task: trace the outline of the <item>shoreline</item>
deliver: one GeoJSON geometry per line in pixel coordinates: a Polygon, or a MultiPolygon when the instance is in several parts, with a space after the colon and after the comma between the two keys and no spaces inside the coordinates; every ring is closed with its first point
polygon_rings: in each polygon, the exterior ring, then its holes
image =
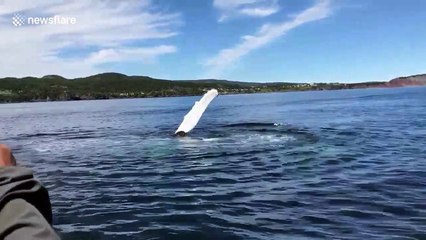
{"type": "Polygon", "coordinates": [[[411,86],[426,86],[426,74],[416,75],[405,77],[396,78],[389,81],[377,81],[353,83],[331,83],[319,82],[305,83],[283,82],[246,82],[212,79],[186,80],[175,81],[162,79],[157,79],[145,76],[128,76],[123,74],[110,72],[112,73],[103,73],[82,78],[69,79],[56,75],[48,75],[41,78],[32,77],[18,78],[0,78],[0,104],[4,104],[11,103],[69,101],[146,98],[178,97],[193,96],[200,96],[210,89],[217,89],[223,95],[230,95],[264,93],[296,92],[305,91],[317,91],[374,88],[387,88],[411,86]]]}
{"type": "MultiPolygon", "coordinates": [[[[299,92],[308,92],[313,91],[311,92],[324,91],[337,91],[350,90],[373,89],[390,89],[394,88],[415,87],[424,87],[424,85],[418,85],[414,86],[410,85],[408,86],[376,86],[366,87],[352,88],[330,89],[312,89],[290,90],[277,91],[261,92],[244,92],[238,93],[240,92],[220,93],[219,91],[219,95],[225,96],[230,95],[241,95],[262,94],[280,93],[299,92]]],[[[152,99],[171,98],[190,97],[201,96],[198,94],[193,94],[189,95],[165,96],[154,96],[140,97],[136,97],[106,98],[99,99],[91,98],[85,99],[53,100],[43,100],[27,101],[5,102],[0,102],[0,104],[8,104],[31,103],[35,103],[58,102],[67,102],[90,101],[100,101],[109,100],[132,99],[152,99]]]]}

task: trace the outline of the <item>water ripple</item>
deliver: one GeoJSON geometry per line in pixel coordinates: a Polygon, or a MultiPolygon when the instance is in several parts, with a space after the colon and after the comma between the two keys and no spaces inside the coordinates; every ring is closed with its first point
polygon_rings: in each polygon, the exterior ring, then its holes
{"type": "MultiPolygon", "coordinates": [[[[234,96],[225,97],[220,106],[212,106],[212,115],[206,114],[199,126],[186,138],[172,137],[173,128],[185,113],[187,99],[160,100],[123,100],[92,103],[84,102],[94,109],[76,111],[75,103],[69,103],[70,109],[50,108],[54,103],[39,104],[40,108],[21,108],[28,113],[3,113],[0,128],[6,133],[0,137],[13,147],[21,164],[31,166],[49,190],[53,206],[55,225],[64,239],[340,239],[426,239],[426,157],[424,145],[425,94],[401,95],[406,93],[382,92],[378,89],[376,94],[360,92],[334,92],[330,95],[320,92],[319,101],[301,93],[302,98],[286,99],[291,95],[273,95],[277,99],[265,101],[265,95],[251,95],[238,102],[234,96]],[[281,120],[281,124],[265,123],[265,119],[281,120]],[[119,104],[120,107],[109,108],[108,104],[119,104]],[[405,108],[394,108],[401,105],[403,100],[405,108]],[[238,118],[235,109],[244,117],[238,118]],[[28,121],[33,123],[29,128],[28,121]]],[[[421,91],[414,88],[405,91],[421,91]]]]}

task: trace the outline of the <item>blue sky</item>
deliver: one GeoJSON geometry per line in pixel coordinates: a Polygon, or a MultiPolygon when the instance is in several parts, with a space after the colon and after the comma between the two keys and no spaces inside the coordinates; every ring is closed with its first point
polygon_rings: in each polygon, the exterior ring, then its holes
{"type": "Polygon", "coordinates": [[[199,0],[88,1],[82,0],[59,1],[55,0],[41,0],[36,2],[27,0],[0,0],[0,67],[0,76],[41,76],[49,74],[57,74],[69,77],[79,77],[104,72],[118,72],[130,75],[146,75],[159,78],[180,79],[216,78],[243,81],[270,82],[280,81],[291,82],[353,82],[390,80],[395,77],[414,74],[426,73],[426,62],[423,57],[426,50],[426,30],[424,26],[426,19],[426,1],[420,0],[199,0]],[[74,25],[29,25],[17,27],[11,24],[11,20],[16,12],[28,17],[49,16],[75,17],[78,22],[74,25]]]}

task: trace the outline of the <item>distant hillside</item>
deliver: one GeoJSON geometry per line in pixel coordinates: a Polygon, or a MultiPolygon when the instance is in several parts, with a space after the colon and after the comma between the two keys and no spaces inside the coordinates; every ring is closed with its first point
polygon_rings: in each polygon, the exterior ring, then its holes
{"type": "Polygon", "coordinates": [[[211,88],[217,88],[222,94],[233,93],[243,93],[266,92],[290,90],[298,84],[281,83],[277,84],[271,83],[251,83],[209,79],[211,80],[187,80],[175,81],[160,79],[156,79],[145,76],[129,76],[117,73],[103,73],[83,78],[68,79],[55,75],[50,75],[39,78],[32,77],[16,78],[4,78],[0,79],[0,102],[44,101],[65,100],[103,99],[116,98],[131,98],[154,97],[179,96],[199,95],[211,88]]]}
{"type": "Polygon", "coordinates": [[[426,74],[422,74],[418,75],[415,75],[406,77],[402,77],[396,78],[392,80],[387,83],[387,86],[392,87],[412,86],[426,85],[426,74]]]}
{"type": "Polygon", "coordinates": [[[222,94],[254,93],[271,92],[296,91],[317,90],[331,90],[378,87],[389,87],[415,85],[425,85],[426,75],[419,75],[395,79],[388,82],[371,82],[347,84],[343,83],[288,83],[284,82],[262,83],[243,82],[211,79],[193,80],[182,80],[176,81],[161,79],[156,79],[145,76],[129,76],[118,73],[103,73],[83,78],[67,79],[57,75],[50,75],[39,78],[32,77],[16,78],[0,78],[0,102],[48,101],[82,100],[99,99],[124,98],[164,97],[173,96],[181,96],[200,95],[208,89],[215,88],[222,94]]]}

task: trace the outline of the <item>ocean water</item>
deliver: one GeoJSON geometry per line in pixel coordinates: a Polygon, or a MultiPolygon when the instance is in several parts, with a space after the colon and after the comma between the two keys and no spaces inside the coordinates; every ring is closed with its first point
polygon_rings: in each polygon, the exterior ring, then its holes
{"type": "Polygon", "coordinates": [[[186,138],[176,138],[171,135],[198,97],[7,104],[0,105],[0,142],[10,144],[20,164],[34,169],[36,175],[49,190],[53,207],[55,227],[64,239],[368,239],[426,239],[426,87],[410,88],[349,90],[220,96],[212,102],[196,129],[186,138]]]}

